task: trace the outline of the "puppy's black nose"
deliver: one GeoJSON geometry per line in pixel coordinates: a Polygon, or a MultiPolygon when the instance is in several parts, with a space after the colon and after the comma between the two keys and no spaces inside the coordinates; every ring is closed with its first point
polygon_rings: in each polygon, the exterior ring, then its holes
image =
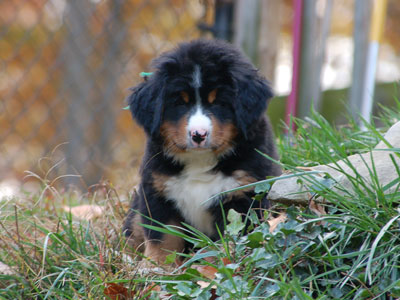
{"type": "Polygon", "coordinates": [[[191,137],[193,141],[194,142],[200,145],[205,139],[207,135],[207,131],[202,130],[198,131],[196,130],[191,132],[191,137]]]}

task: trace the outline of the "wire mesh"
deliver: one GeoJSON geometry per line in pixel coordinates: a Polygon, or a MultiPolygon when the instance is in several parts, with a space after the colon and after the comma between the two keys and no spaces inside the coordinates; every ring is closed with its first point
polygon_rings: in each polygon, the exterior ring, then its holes
{"type": "Polygon", "coordinates": [[[45,179],[51,172],[54,179],[63,174],[80,174],[86,186],[95,183],[103,177],[112,179],[119,175],[124,178],[128,169],[137,165],[138,158],[143,150],[144,136],[131,120],[129,113],[123,110],[124,100],[129,93],[128,88],[140,82],[139,72],[148,70],[148,62],[161,52],[172,48],[180,41],[192,39],[201,36],[196,24],[204,21],[210,13],[210,7],[206,1],[164,0],[25,0],[2,0],[0,7],[0,179],[9,177],[22,178],[24,170],[30,170],[45,179]]]}

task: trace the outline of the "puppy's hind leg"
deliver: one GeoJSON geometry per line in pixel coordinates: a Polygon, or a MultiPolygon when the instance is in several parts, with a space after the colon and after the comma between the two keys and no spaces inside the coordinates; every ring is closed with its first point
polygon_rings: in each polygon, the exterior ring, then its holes
{"type": "Polygon", "coordinates": [[[145,250],[145,236],[143,227],[138,224],[142,223],[140,215],[132,211],[128,216],[125,222],[124,227],[124,233],[126,237],[127,243],[129,247],[132,251],[133,253],[138,252],[143,253],[145,250]]]}

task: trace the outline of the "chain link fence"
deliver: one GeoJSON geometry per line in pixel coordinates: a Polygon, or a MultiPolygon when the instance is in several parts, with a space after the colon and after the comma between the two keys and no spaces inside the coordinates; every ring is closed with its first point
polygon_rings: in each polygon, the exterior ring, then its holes
{"type": "Polygon", "coordinates": [[[87,186],[98,182],[102,177],[117,180],[128,177],[138,164],[139,158],[144,148],[144,134],[132,122],[129,112],[122,110],[125,105],[124,100],[129,93],[128,88],[140,82],[139,72],[147,71],[150,60],[162,52],[171,49],[180,41],[196,38],[202,35],[196,24],[207,22],[213,8],[207,1],[159,0],[0,0],[0,179],[11,177],[21,179],[25,171],[29,170],[46,180],[62,178],[70,183],[82,183],[87,186]],[[63,175],[83,175],[79,180],[71,176],[63,177],[63,175]]]}

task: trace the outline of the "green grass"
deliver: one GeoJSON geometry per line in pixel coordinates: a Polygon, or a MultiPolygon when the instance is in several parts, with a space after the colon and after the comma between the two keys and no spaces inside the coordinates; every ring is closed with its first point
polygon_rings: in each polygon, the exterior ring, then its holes
{"type": "MultiPolygon", "coordinates": [[[[164,225],[160,230],[179,235],[198,245],[191,255],[184,255],[184,264],[173,273],[144,275],[140,274],[137,262],[140,257],[127,255],[128,250],[120,231],[129,196],[107,184],[102,185],[85,196],[55,191],[50,179],[42,180],[42,193],[0,201],[0,261],[12,268],[12,275],[0,274],[0,299],[371,299],[400,299],[400,193],[385,194],[387,187],[382,187],[377,180],[369,186],[357,176],[352,180],[357,197],[338,194],[325,182],[317,181],[310,175],[308,179],[317,194],[326,199],[326,215],[317,215],[307,207],[287,207],[279,204],[265,214],[265,218],[274,217],[276,212],[286,211],[288,218],[271,233],[267,222],[260,222],[251,211],[246,217],[250,223],[250,232],[244,232],[245,226],[241,217],[233,211],[228,213],[226,232],[217,243],[187,225],[182,232],[164,225]],[[63,204],[76,204],[83,202],[107,207],[103,215],[91,221],[77,219],[61,209],[63,204]],[[214,276],[205,276],[204,268],[213,270],[214,276]]],[[[368,131],[363,131],[351,120],[347,126],[336,128],[315,112],[308,120],[294,120],[299,131],[278,137],[278,147],[282,157],[282,165],[289,170],[295,167],[330,163],[356,153],[367,152],[381,140],[381,133],[400,118],[399,110],[382,109],[380,120],[387,127],[377,131],[373,125],[368,131]]],[[[260,198],[269,188],[269,184],[259,184],[256,188],[260,198]]],[[[179,253],[172,253],[169,258],[172,262],[179,253]]]]}

